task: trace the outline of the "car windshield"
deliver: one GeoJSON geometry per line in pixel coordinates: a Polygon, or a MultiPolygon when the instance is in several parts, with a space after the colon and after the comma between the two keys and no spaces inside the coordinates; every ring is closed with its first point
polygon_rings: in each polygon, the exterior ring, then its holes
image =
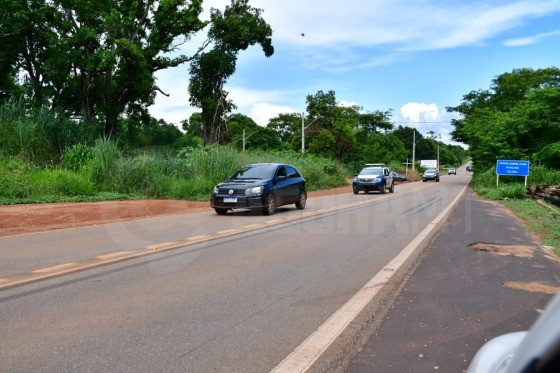
{"type": "Polygon", "coordinates": [[[426,170],[425,173],[428,174],[434,174],[438,171],[434,170],[426,170]]]}
{"type": "Polygon", "coordinates": [[[257,165],[248,165],[243,167],[234,173],[229,179],[268,179],[272,178],[276,170],[277,166],[273,164],[259,164],[257,165]]]}
{"type": "Polygon", "coordinates": [[[361,176],[366,176],[370,175],[372,176],[381,175],[383,172],[381,168],[364,168],[366,169],[362,169],[359,174],[361,176]]]}

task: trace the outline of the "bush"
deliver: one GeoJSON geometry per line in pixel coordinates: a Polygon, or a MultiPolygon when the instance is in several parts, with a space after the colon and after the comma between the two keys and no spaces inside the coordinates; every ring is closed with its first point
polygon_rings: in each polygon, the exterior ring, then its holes
{"type": "Polygon", "coordinates": [[[0,157],[0,196],[4,198],[25,198],[29,196],[31,192],[29,184],[27,183],[26,176],[32,169],[29,163],[25,162],[21,157],[0,157]]]}
{"type": "Polygon", "coordinates": [[[94,153],[92,148],[86,145],[80,144],[76,144],[66,150],[63,156],[63,165],[66,169],[74,171],[78,171],[84,167],[89,165],[93,159],[94,153]]]}

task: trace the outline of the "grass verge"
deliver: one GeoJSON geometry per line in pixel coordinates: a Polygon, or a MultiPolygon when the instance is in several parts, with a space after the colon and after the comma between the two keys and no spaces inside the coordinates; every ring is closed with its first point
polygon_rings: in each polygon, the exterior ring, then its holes
{"type": "Polygon", "coordinates": [[[504,205],[514,212],[514,214],[522,219],[525,223],[528,230],[537,235],[542,239],[544,245],[553,247],[556,255],[560,258],[560,213],[556,212],[559,209],[549,209],[538,204],[535,200],[529,199],[521,199],[517,200],[503,200],[499,202],[504,205]]]}

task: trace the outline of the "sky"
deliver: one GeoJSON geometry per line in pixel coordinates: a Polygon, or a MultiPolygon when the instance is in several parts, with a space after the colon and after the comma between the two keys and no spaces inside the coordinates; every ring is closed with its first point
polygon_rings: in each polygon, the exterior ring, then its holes
{"type": "MultiPolygon", "coordinates": [[[[235,112],[249,116],[259,125],[266,126],[268,120],[282,113],[301,113],[306,111],[306,96],[333,90],[340,105],[359,105],[364,112],[392,110],[391,121],[396,125],[413,127],[423,134],[433,130],[445,143],[452,143],[450,119],[459,118],[458,113],[449,113],[445,108],[459,105],[464,95],[472,91],[489,89],[494,77],[521,68],[560,67],[560,0],[444,0],[249,0],[250,5],[263,10],[262,16],[273,29],[272,42],[275,49],[274,55],[266,58],[259,44],[239,53],[236,71],[224,87],[238,108],[235,112]]],[[[170,97],[159,94],[150,110],[153,117],[177,124],[199,110],[189,105],[188,86],[189,78],[188,65],[156,73],[157,86],[170,97]]],[[[208,19],[210,8],[224,9],[230,0],[203,0],[204,19],[208,19]]],[[[200,33],[183,46],[182,54],[192,54],[205,39],[204,33],[200,33]]]]}

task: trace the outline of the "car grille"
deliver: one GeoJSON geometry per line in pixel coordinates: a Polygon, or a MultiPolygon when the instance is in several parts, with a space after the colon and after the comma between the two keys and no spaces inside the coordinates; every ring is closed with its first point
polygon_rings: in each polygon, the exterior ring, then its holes
{"type": "Polygon", "coordinates": [[[373,182],[374,180],[374,178],[359,178],[357,179],[361,182],[373,182]]]}
{"type": "Polygon", "coordinates": [[[241,189],[223,188],[219,188],[219,194],[225,194],[229,195],[229,191],[232,190],[233,190],[233,194],[231,195],[241,196],[245,195],[245,189],[241,189]]]}

